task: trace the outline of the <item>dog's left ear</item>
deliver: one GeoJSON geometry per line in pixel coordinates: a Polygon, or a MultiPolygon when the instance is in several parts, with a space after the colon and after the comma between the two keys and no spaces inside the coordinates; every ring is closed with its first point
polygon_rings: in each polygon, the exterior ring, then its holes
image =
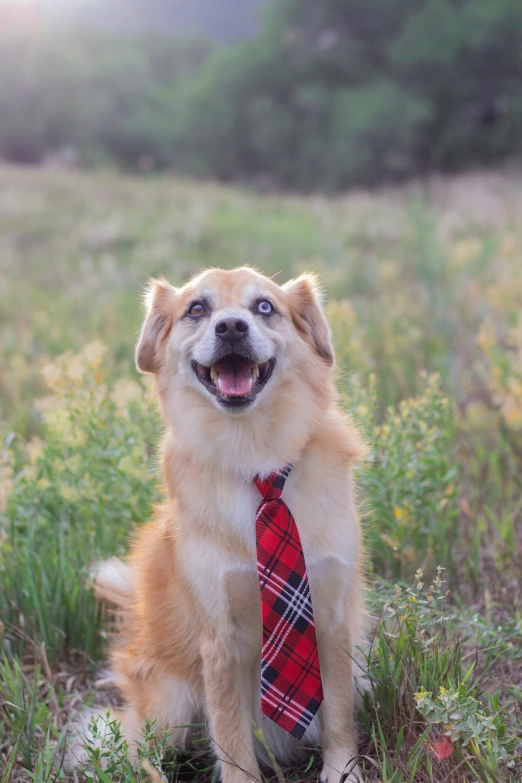
{"type": "Polygon", "coordinates": [[[322,298],[316,275],[307,273],[281,286],[289,298],[292,320],[296,329],[314,348],[319,356],[331,367],[334,363],[334,355],[332,346],[330,330],[324,314],[321,302],[322,298]]]}
{"type": "Polygon", "coordinates": [[[173,324],[176,293],[176,289],[168,283],[165,278],[151,280],[148,285],[144,296],[146,315],[136,349],[135,357],[137,369],[145,373],[157,373],[161,363],[162,350],[173,324]]]}

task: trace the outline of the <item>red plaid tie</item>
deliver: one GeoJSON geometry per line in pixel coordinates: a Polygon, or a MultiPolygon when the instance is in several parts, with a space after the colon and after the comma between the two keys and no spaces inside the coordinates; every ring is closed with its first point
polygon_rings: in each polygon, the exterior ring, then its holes
{"type": "Polygon", "coordinates": [[[261,592],[263,631],[261,674],[261,711],[295,737],[301,738],[312,720],[323,698],[320,669],[310,591],[300,538],[294,519],[281,497],[283,488],[292,466],[288,466],[264,480],[257,477],[253,480],[263,497],[256,515],[256,531],[258,574],[261,592]]]}

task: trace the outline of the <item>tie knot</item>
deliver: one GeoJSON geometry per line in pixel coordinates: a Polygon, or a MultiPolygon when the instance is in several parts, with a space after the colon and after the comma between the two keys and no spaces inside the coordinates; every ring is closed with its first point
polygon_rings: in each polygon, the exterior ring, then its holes
{"type": "Polygon", "coordinates": [[[285,482],[291,470],[292,466],[288,464],[279,471],[273,473],[263,479],[258,476],[254,477],[254,481],[259,491],[265,500],[272,500],[281,497],[285,482]]]}

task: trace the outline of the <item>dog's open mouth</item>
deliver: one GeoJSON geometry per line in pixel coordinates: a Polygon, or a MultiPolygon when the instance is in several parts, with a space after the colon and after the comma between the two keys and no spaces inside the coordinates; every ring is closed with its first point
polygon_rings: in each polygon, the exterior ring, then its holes
{"type": "Polygon", "coordinates": [[[271,376],[275,363],[275,358],[262,364],[258,364],[247,358],[235,354],[231,354],[208,367],[193,361],[192,366],[198,378],[209,391],[216,396],[221,403],[230,407],[243,407],[251,403],[268,381],[271,376]]]}

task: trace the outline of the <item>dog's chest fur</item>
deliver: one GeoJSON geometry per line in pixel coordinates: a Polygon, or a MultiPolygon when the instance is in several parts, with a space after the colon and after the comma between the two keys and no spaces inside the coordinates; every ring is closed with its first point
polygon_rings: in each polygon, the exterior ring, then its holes
{"type": "MultiPolygon", "coordinates": [[[[196,535],[187,514],[181,521],[178,552],[182,568],[209,622],[219,627],[227,617],[234,624],[259,628],[260,604],[255,541],[256,513],[261,498],[255,485],[233,476],[222,474],[213,484],[213,491],[202,493],[191,507],[191,515],[195,512],[204,524],[198,526],[196,535]]],[[[329,473],[327,466],[305,464],[295,465],[285,485],[283,496],[295,519],[301,538],[314,604],[315,613],[329,622],[340,619],[358,555],[357,527],[353,523],[354,513],[351,485],[346,475],[338,477],[329,473]]]]}

